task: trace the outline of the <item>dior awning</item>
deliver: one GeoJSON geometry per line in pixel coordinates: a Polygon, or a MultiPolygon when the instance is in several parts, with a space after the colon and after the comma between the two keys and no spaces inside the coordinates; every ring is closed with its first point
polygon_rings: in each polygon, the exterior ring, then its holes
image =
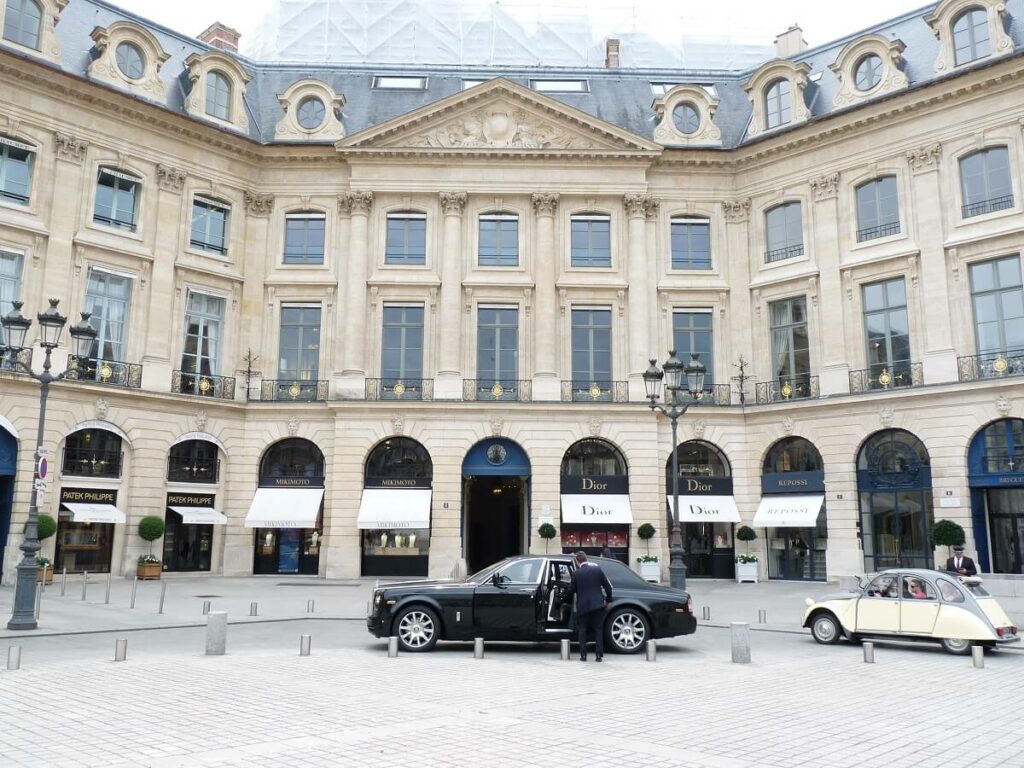
{"type": "Polygon", "coordinates": [[[561,516],[563,524],[607,524],[632,525],[633,519],[629,497],[625,494],[561,494],[561,516]]]}
{"type": "Polygon", "coordinates": [[[365,488],[362,493],[356,526],[360,529],[426,529],[430,527],[431,489],[413,489],[365,488]]]}
{"type": "Polygon", "coordinates": [[[245,528],[316,528],[321,504],[324,493],[324,488],[278,488],[258,488],[245,519],[245,528]]]}
{"type": "Polygon", "coordinates": [[[760,527],[814,527],[824,500],[824,495],[798,495],[780,494],[764,496],[761,501],[754,517],[753,525],[760,527]]]}
{"type": "Polygon", "coordinates": [[[181,515],[183,524],[202,524],[223,525],[227,524],[227,517],[213,508],[205,507],[169,506],[169,509],[181,515]]]}
{"type": "Polygon", "coordinates": [[[65,502],[61,505],[68,511],[71,512],[74,522],[79,523],[126,523],[126,515],[113,504],[91,503],[65,502]]]}
{"type": "MultiPolygon", "coordinates": [[[[710,522],[733,523],[741,522],[735,499],[731,496],[701,495],[679,495],[679,522],[710,522]]],[[[672,495],[667,497],[670,511],[673,505],[672,495]]]]}

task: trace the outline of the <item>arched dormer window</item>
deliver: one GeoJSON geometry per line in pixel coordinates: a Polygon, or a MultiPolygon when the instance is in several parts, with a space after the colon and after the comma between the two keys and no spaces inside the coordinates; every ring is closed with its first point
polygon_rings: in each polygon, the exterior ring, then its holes
{"type": "Polygon", "coordinates": [[[2,35],[4,42],[32,51],[38,56],[54,62],[60,62],[60,47],[54,32],[54,25],[69,0],[7,0],[0,3],[3,8],[3,22],[2,35]]]}
{"type": "Polygon", "coordinates": [[[222,124],[229,125],[247,133],[250,125],[244,101],[245,87],[252,77],[234,58],[221,50],[212,50],[201,54],[193,54],[186,59],[192,88],[186,100],[186,110],[191,115],[222,124]]]}
{"type": "Polygon", "coordinates": [[[845,46],[830,68],[839,82],[839,88],[833,98],[833,106],[843,107],[906,88],[910,82],[902,68],[905,45],[900,39],[889,39],[881,35],[873,34],[860,37],[845,46]]]}
{"type": "Polygon", "coordinates": [[[939,40],[939,53],[935,65],[935,71],[940,74],[985,59],[1008,55],[1014,51],[1014,45],[1005,28],[1003,17],[1008,13],[1004,0],[943,0],[925,19],[939,40]]]}
{"type": "Polygon", "coordinates": [[[770,129],[790,123],[792,118],[792,95],[789,81],[782,79],[777,79],[765,90],[765,120],[766,128],[770,129]]]}
{"type": "Polygon", "coordinates": [[[991,51],[986,12],[980,8],[971,8],[959,14],[954,21],[952,26],[953,34],[954,61],[957,66],[988,57],[991,51]]]}
{"type": "Polygon", "coordinates": [[[107,83],[117,88],[130,91],[141,97],[161,102],[165,98],[166,90],[160,75],[160,70],[169,57],[153,34],[144,27],[125,21],[118,21],[106,27],[96,27],[91,34],[98,55],[90,63],[88,73],[91,78],[107,83]]]}
{"type": "Polygon", "coordinates": [[[655,139],[664,144],[671,145],[720,145],[721,131],[712,122],[720,100],[713,95],[714,89],[709,86],[687,85],[678,85],[668,89],[662,97],[654,101],[653,107],[659,123],[654,132],[655,139]]]}
{"type": "Polygon", "coordinates": [[[208,73],[206,80],[205,107],[205,114],[230,123],[231,115],[232,85],[229,78],[221,72],[215,70],[208,73]]]}
{"type": "Polygon", "coordinates": [[[796,63],[786,60],[774,60],[761,67],[743,86],[752,102],[752,117],[746,133],[752,137],[768,131],[805,122],[810,116],[810,111],[804,102],[804,91],[808,84],[809,65],[805,63],[796,63]]]}
{"type": "Polygon", "coordinates": [[[345,96],[337,93],[326,83],[313,79],[305,79],[292,84],[283,94],[278,95],[278,101],[285,113],[275,128],[275,139],[282,140],[336,141],[345,137],[346,130],[339,116],[346,102],[345,96]]]}

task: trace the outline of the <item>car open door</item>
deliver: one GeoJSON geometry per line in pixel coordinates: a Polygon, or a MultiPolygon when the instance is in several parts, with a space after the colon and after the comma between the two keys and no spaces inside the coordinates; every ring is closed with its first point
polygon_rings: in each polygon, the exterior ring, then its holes
{"type": "Polygon", "coordinates": [[[905,634],[931,636],[937,619],[940,606],[937,590],[926,579],[912,575],[904,575],[902,579],[900,609],[900,633],[905,634]]]}
{"type": "Polygon", "coordinates": [[[474,591],[473,618],[474,630],[478,636],[496,640],[514,640],[534,637],[537,630],[537,603],[545,561],[543,558],[525,558],[512,561],[494,573],[490,580],[477,586],[474,591]]]}
{"type": "Polygon", "coordinates": [[[553,560],[549,561],[547,574],[541,586],[540,618],[543,635],[557,638],[564,635],[568,636],[573,615],[573,599],[567,595],[571,583],[572,567],[569,560],[553,560]]]}
{"type": "Polygon", "coordinates": [[[899,596],[899,578],[897,574],[881,574],[870,582],[859,597],[855,617],[855,632],[896,634],[900,629],[899,596]]]}

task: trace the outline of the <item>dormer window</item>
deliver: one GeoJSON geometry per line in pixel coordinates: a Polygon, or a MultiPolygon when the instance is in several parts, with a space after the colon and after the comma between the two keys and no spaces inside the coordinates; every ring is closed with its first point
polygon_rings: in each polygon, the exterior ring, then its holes
{"type": "Polygon", "coordinates": [[[857,64],[855,70],[855,82],[857,90],[864,92],[872,89],[881,82],[883,70],[882,62],[879,56],[875,54],[869,54],[862,57],[857,64]]]}
{"type": "Polygon", "coordinates": [[[765,93],[765,109],[766,127],[770,129],[787,124],[791,121],[792,105],[790,84],[787,80],[779,79],[771,84],[765,93]]]}
{"type": "Polygon", "coordinates": [[[1012,38],[1008,35],[1006,19],[1008,12],[1006,0],[941,0],[925,19],[938,39],[939,51],[935,64],[935,73],[942,75],[957,67],[968,65],[981,60],[1009,55],[1015,52],[1016,47],[1012,38]]]}
{"type": "Polygon", "coordinates": [[[285,113],[275,129],[275,139],[281,141],[305,140],[310,141],[337,141],[345,136],[345,129],[339,117],[346,101],[345,96],[336,92],[329,84],[313,78],[309,78],[293,82],[285,92],[277,96],[278,102],[285,113]]]}
{"type": "Polygon", "coordinates": [[[805,91],[809,84],[810,66],[804,62],[795,63],[785,59],[776,59],[760,67],[743,86],[751,101],[752,113],[747,132],[748,138],[785,126],[795,126],[806,122],[811,116],[805,100],[805,91]]]}
{"type": "Polygon", "coordinates": [[[218,119],[230,122],[232,89],[229,78],[221,72],[211,71],[207,76],[205,109],[207,114],[218,119]]]}
{"type": "Polygon", "coordinates": [[[115,58],[118,69],[127,79],[137,80],[143,77],[145,70],[145,59],[140,49],[134,44],[127,42],[121,42],[116,49],[115,58]]]}
{"type": "Polygon", "coordinates": [[[426,90],[427,84],[427,78],[420,76],[375,76],[373,80],[373,89],[380,90],[426,90]]]}
{"type": "Polygon", "coordinates": [[[960,14],[953,23],[953,35],[954,57],[957,66],[987,57],[990,53],[990,40],[988,30],[988,14],[982,8],[971,8],[960,14]]]}
{"type": "Polygon", "coordinates": [[[691,135],[697,132],[700,127],[701,121],[701,116],[699,110],[692,103],[684,102],[676,106],[673,111],[673,122],[677,130],[684,135],[691,135]]]}
{"type": "Polygon", "coordinates": [[[249,132],[250,125],[244,99],[247,84],[252,78],[237,60],[222,50],[216,49],[200,54],[192,54],[186,59],[192,88],[185,101],[186,110],[190,115],[234,128],[245,133],[249,132]]]}
{"type": "Polygon", "coordinates": [[[587,80],[575,79],[569,79],[551,80],[546,79],[542,80],[531,80],[531,88],[537,92],[552,93],[585,93],[589,92],[589,83],[587,80]]]}
{"type": "Polygon", "coordinates": [[[314,96],[303,98],[299,105],[296,114],[296,119],[300,126],[307,130],[314,130],[322,124],[326,116],[326,108],[322,100],[314,96]]]}
{"type": "Polygon", "coordinates": [[[42,7],[34,0],[8,0],[4,19],[3,36],[5,40],[36,50],[40,50],[40,42],[42,23],[42,7]]]}

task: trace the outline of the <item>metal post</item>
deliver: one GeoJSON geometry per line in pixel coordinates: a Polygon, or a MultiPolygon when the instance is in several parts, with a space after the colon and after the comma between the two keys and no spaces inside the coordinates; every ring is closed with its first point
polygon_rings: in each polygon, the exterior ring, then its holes
{"type": "Polygon", "coordinates": [[[15,671],[20,669],[21,657],[21,646],[19,645],[9,646],[7,664],[7,671],[15,671]]]}
{"type": "Polygon", "coordinates": [[[211,608],[211,600],[204,600],[203,604],[202,613],[204,615],[209,615],[211,608]]]}
{"type": "Polygon", "coordinates": [[[874,643],[869,641],[862,643],[863,653],[863,659],[864,663],[874,663],[874,643]]]}
{"type": "Polygon", "coordinates": [[[759,609],[758,614],[758,624],[767,624],[767,613],[766,609],[759,609]]]}
{"type": "Polygon", "coordinates": [[[655,662],[657,658],[657,646],[656,641],[652,640],[648,640],[646,644],[646,660],[649,662],[655,662]]]}
{"type": "Polygon", "coordinates": [[[560,644],[560,659],[564,661],[570,659],[570,639],[561,639],[560,644]]]}
{"type": "Polygon", "coordinates": [[[478,637],[474,639],[474,658],[479,659],[484,658],[484,638],[478,637]]]}
{"type": "Polygon", "coordinates": [[[134,609],[136,600],[136,594],[138,581],[138,577],[137,575],[133,578],[133,582],[130,601],[130,609],[134,609]]]}
{"type": "Polygon", "coordinates": [[[82,589],[81,602],[86,600],[88,581],[88,571],[83,571],[82,589]]]}
{"type": "MultiPolygon", "coordinates": [[[[672,490],[673,496],[672,523],[670,537],[670,561],[669,565],[670,581],[670,587],[677,589],[685,589],[687,572],[683,557],[684,553],[679,515],[679,473],[677,449],[678,445],[678,419],[681,414],[675,407],[676,396],[674,389],[671,394],[673,400],[671,410],[666,414],[670,417],[672,436],[672,490]]],[[[667,402],[669,389],[666,387],[666,400],[667,402]]]]}
{"type": "Polygon", "coordinates": [[[702,606],[702,620],[709,621],[711,617],[710,606],[702,606]]]}
{"type": "Polygon", "coordinates": [[[398,656],[398,638],[395,636],[390,636],[388,639],[388,657],[393,658],[398,656]]]}
{"type": "Polygon", "coordinates": [[[167,586],[167,582],[162,580],[160,599],[159,601],[158,614],[163,614],[165,598],[167,586]]]}
{"type": "MultiPolygon", "coordinates": [[[[47,563],[44,563],[42,567],[42,579],[40,587],[40,591],[45,592],[47,580],[47,574],[49,570],[52,578],[52,570],[47,563]]],[[[38,613],[37,616],[38,619],[38,613]]]]}
{"type": "Polygon", "coordinates": [[[115,645],[115,649],[114,662],[121,662],[126,660],[127,652],[127,639],[117,639],[115,645]]]}
{"type": "Polygon", "coordinates": [[[750,627],[749,623],[741,622],[731,622],[731,629],[732,663],[751,663],[750,627]]]}
{"type": "Polygon", "coordinates": [[[979,669],[984,668],[985,664],[984,657],[984,648],[978,645],[974,645],[971,650],[972,652],[972,657],[973,667],[979,669]]]}
{"type": "Polygon", "coordinates": [[[109,604],[110,600],[111,583],[112,575],[112,571],[108,571],[108,575],[107,579],[105,597],[105,604],[109,604]]]}
{"type": "Polygon", "coordinates": [[[257,602],[250,602],[250,616],[254,617],[258,615],[258,606],[257,602]]]}
{"type": "Polygon", "coordinates": [[[299,656],[310,656],[311,646],[311,635],[307,634],[300,635],[300,649],[299,656]]]}
{"type": "Polygon", "coordinates": [[[67,567],[62,568],[61,588],[60,595],[63,596],[65,595],[66,585],[67,567]]]}
{"type": "Polygon", "coordinates": [[[315,600],[307,600],[307,613],[314,613],[315,604],[315,600]]]}
{"type": "Polygon", "coordinates": [[[42,589],[37,589],[35,597],[34,616],[37,621],[40,614],[41,609],[42,593],[43,595],[42,589]]]}

